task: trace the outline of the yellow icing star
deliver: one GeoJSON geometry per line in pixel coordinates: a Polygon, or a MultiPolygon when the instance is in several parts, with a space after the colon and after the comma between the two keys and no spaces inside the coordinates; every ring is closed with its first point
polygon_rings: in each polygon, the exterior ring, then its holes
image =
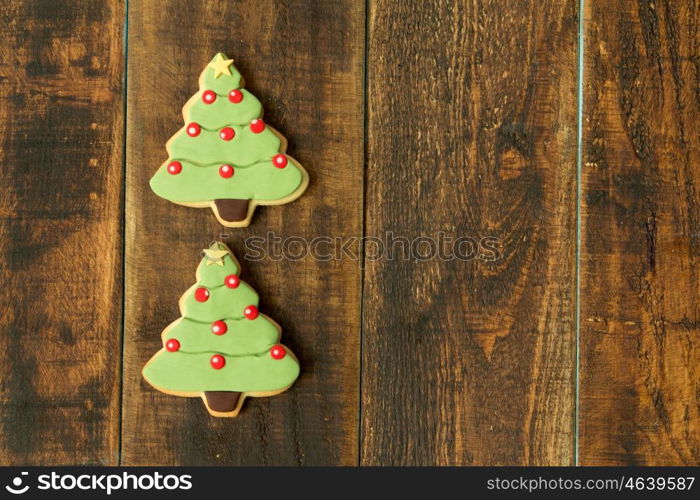
{"type": "Polygon", "coordinates": [[[214,264],[224,267],[224,256],[228,254],[227,250],[219,248],[213,248],[205,249],[204,250],[206,261],[207,266],[214,264]]]}
{"type": "Polygon", "coordinates": [[[223,74],[231,76],[231,72],[230,67],[233,63],[233,59],[225,59],[221,53],[218,53],[212,61],[208,66],[214,69],[214,77],[217,78],[223,74]]]}

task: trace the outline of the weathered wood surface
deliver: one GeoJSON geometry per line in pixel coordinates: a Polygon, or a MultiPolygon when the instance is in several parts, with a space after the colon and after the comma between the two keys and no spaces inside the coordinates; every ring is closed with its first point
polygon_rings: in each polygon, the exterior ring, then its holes
{"type": "MultiPolygon", "coordinates": [[[[459,464],[564,465],[578,461],[583,464],[698,464],[700,460],[700,389],[698,233],[700,7],[693,2],[585,2],[582,197],[577,200],[576,167],[578,1],[466,2],[354,1],[162,2],[130,1],[127,41],[125,2],[23,0],[0,3],[0,176],[5,189],[0,199],[0,269],[4,285],[0,323],[0,464],[327,465],[459,464]],[[243,262],[243,276],[261,295],[261,310],[283,325],[283,339],[300,357],[304,374],[288,393],[264,400],[249,399],[236,420],[210,418],[200,402],[157,393],[140,376],[141,367],[160,346],[160,331],[178,316],[177,299],[192,283],[202,247],[222,237],[243,262]],[[308,170],[312,180],[306,195],[290,205],[258,208],[250,228],[224,230],[209,211],[176,206],[153,195],[147,182],[166,156],[165,142],[182,125],[181,108],[195,91],[202,66],[219,50],[233,56],[251,91],[262,100],[266,120],[290,140],[289,150],[308,170]],[[446,237],[494,238],[480,247],[481,259],[406,261],[397,242],[393,259],[374,260],[375,243],[367,243],[364,269],[347,254],[337,259],[246,259],[246,237],[318,237],[437,237],[441,230],[446,237]],[[577,202],[581,208],[579,434],[575,434],[577,202]]],[[[441,239],[443,253],[453,246],[441,239]]]]}
{"type": "Polygon", "coordinates": [[[410,239],[445,232],[448,236],[496,237],[503,256],[497,259],[409,261],[367,260],[363,300],[362,463],[367,465],[406,464],[571,464],[574,460],[573,437],[575,353],[576,71],[577,1],[502,2],[395,2],[378,0],[370,3],[369,24],[366,234],[382,238],[388,231],[410,239]]]}
{"type": "Polygon", "coordinates": [[[660,2],[612,2],[587,2],[585,23],[584,134],[581,269],[581,359],[580,462],[585,465],[663,465],[700,463],[700,273],[697,260],[700,255],[700,211],[697,192],[700,176],[699,93],[700,7],[694,1],[660,2]]]}
{"type": "Polygon", "coordinates": [[[150,2],[130,1],[129,12],[127,170],[126,322],[125,326],[123,464],[193,464],[302,465],[357,464],[360,313],[360,268],[351,260],[322,262],[314,259],[249,262],[245,258],[244,238],[272,232],[282,237],[349,236],[362,234],[364,6],[362,2],[268,2],[222,2],[214,4],[183,1],[150,2]],[[301,358],[302,376],[289,392],[272,398],[248,399],[236,420],[210,418],[199,399],[181,399],[156,392],[140,376],[141,367],[160,346],[160,330],[179,316],[177,300],[193,282],[201,250],[223,233],[243,265],[243,278],[261,294],[261,310],[283,326],[283,341],[301,358]],[[147,181],[166,157],[164,144],[182,124],[181,108],[197,89],[198,76],[214,53],[221,51],[232,57],[246,80],[246,87],[262,101],[266,120],[290,140],[289,150],[308,170],[312,181],[305,195],[291,205],[258,208],[250,228],[223,230],[210,211],[177,206],[153,195],[147,181]]]}
{"type": "Polygon", "coordinates": [[[0,6],[0,140],[0,272],[2,276],[0,334],[0,464],[118,464],[122,283],[123,103],[123,8],[119,1],[93,2],[89,1],[55,2],[29,0],[20,2],[3,2],[0,6]]]}

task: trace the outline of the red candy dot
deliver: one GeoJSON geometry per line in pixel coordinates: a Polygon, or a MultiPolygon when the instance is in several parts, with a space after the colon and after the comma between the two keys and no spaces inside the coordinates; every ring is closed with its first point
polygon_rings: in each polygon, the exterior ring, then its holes
{"type": "Polygon", "coordinates": [[[165,346],[167,351],[170,352],[175,352],[179,350],[180,348],[180,342],[176,339],[171,339],[167,341],[165,346]]]}
{"type": "Polygon", "coordinates": [[[230,102],[235,103],[239,103],[243,100],[243,95],[241,91],[236,89],[229,91],[228,97],[230,102]]]}
{"type": "Polygon", "coordinates": [[[167,170],[169,174],[175,175],[179,174],[182,170],[182,165],[181,163],[177,161],[173,161],[167,166],[167,170]]]}
{"type": "Polygon", "coordinates": [[[219,173],[221,177],[225,178],[229,178],[233,176],[234,174],[234,169],[231,165],[225,164],[226,165],[222,165],[219,169],[219,173]]]}
{"type": "Polygon", "coordinates": [[[210,104],[216,101],[217,96],[215,92],[211,90],[208,90],[203,93],[202,98],[202,99],[205,104],[210,104]]]}
{"type": "Polygon", "coordinates": [[[188,123],[186,131],[187,133],[190,137],[195,137],[199,135],[201,131],[201,129],[200,125],[195,122],[193,122],[189,124],[188,123]]]}
{"type": "Polygon", "coordinates": [[[252,320],[258,317],[259,313],[257,307],[253,305],[248,305],[244,310],[244,315],[247,319],[252,320]]]}
{"type": "Polygon", "coordinates": [[[219,320],[214,322],[211,326],[211,332],[217,335],[222,335],[226,333],[227,331],[227,326],[225,322],[221,320],[219,320]]]}
{"type": "Polygon", "coordinates": [[[234,289],[238,287],[240,282],[240,281],[237,275],[233,274],[231,274],[225,278],[224,283],[228,288],[234,289]]]}
{"type": "Polygon", "coordinates": [[[273,359],[278,360],[284,358],[286,355],[286,351],[284,347],[280,345],[274,345],[270,350],[270,354],[273,359]]]}
{"type": "Polygon", "coordinates": [[[233,128],[229,127],[224,127],[226,128],[221,129],[219,133],[219,135],[222,140],[229,141],[233,139],[235,135],[235,132],[233,128]]]}
{"type": "Polygon", "coordinates": [[[194,295],[195,299],[199,302],[203,302],[207,301],[210,295],[209,290],[206,288],[202,287],[195,289],[195,293],[194,295]]]}
{"type": "Polygon", "coordinates": [[[253,119],[250,124],[250,128],[253,133],[260,133],[264,130],[265,126],[264,122],[260,119],[253,119]]]}
{"type": "Polygon", "coordinates": [[[288,163],[288,161],[286,155],[282,154],[278,154],[273,157],[273,163],[275,167],[280,168],[280,169],[285,167],[288,163]]]}
{"type": "Polygon", "coordinates": [[[212,367],[213,368],[218,370],[224,367],[226,362],[224,357],[223,356],[219,354],[214,354],[210,359],[210,363],[212,367]]]}

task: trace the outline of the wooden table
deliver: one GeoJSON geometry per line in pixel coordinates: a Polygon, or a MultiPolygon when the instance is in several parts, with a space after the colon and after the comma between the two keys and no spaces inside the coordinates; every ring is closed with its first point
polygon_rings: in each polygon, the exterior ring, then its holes
{"type": "Polygon", "coordinates": [[[579,0],[481,1],[190,1],[3,1],[0,10],[0,132],[2,309],[0,326],[0,464],[399,464],[700,464],[700,136],[700,7],[693,1],[632,2],[579,0]],[[244,263],[244,277],[261,293],[263,309],[284,327],[284,341],[300,355],[304,373],[291,391],[273,398],[249,401],[235,420],[210,418],[198,400],[169,397],[150,388],[139,375],[142,365],[160,346],[159,331],[178,316],[177,299],[192,283],[201,248],[220,236],[242,257],[246,238],[273,233],[282,237],[433,237],[441,231],[453,237],[493,238],[499,258],[405,260],[400,258],[283,259],[244,263]],[[153,195],[147,182],[166,155],[163,144],[182,124],[181,107],[196,90],[198,74],[217,50],[233,56],[250,89],[264,104],[266,120],[290,139],[290,150],[311,173],[310,189],[294,205],[259,209],[249,229],[223,231],[210,212],[176,206],[153,195]]]}

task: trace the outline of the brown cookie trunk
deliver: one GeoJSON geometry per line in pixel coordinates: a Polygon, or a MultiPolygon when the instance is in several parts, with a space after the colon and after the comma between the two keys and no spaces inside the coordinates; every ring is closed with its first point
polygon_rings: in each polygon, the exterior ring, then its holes
{"type": "Polygon", "coordinates": [[[232,412],[236,407],[239,399],[242,393],[241,392],[227,391],[205,391],[204,393],[209,407],[211,410],[224,413],[232,412]]]}
{"type": "Polygon", "coordinates": [[[220,217],[227,222],[236,222],[244,220],[247,218],[249,205],[249,200],[245,199],[216,199],[214,202],[217,208],[220,217]]]}

